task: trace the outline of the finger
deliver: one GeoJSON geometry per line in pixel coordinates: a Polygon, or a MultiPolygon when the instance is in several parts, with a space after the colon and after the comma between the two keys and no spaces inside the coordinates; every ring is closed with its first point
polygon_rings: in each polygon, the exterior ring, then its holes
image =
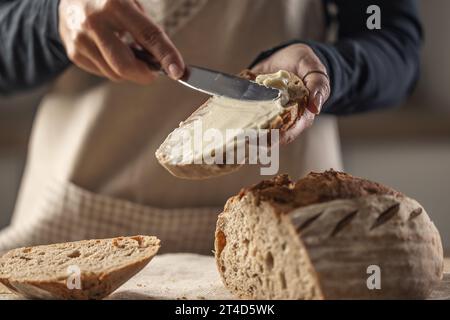
{"type": "Polygon", "coordinates": [[[323,104],[328,100],[330,93],[330,86],[329,79],[326,68],[321,61],[310,47],[303,47],[304,52],[299,62],[297,68],[297,73],[302,79],[309,91],[309,100],[307,108],[314,114],[320,114],[323,104]]]}
{"type": "Polygon", "coordinates": [[[256,74],[267,74],[276,72],[280,70],[280,67],[276,65],[273,64],[274,61],[273,57],[270,57],[260,62],[251,69],[252,72],[256,74]]]}
{"type": "Polygon", "coordinates": [[[102,54],[95,43],[87,36],[79,36],[77,40],[77,44],[76,45],[81,55],[87,57],[96,67],[101,72],[103,77],[106,77],[111,80],[116,82],[122,80],[120,76],[111,68],[105,60],[102,54]]]}
{"type": "Polygon", "coordinates": [[[141,3],[137,0],[133,0],[132,2],[141,12],[145,12],[145,10],[141,3]]]}
{"type": "Polygon", "coordinates": [[[140,45],[154,56],[168,75],[175,79],[179,79],[183,76],[185,69],[185,65],[179,52],[163,30],[149,19],[144,12],[143,12],[130,2],[122,8],[123,12],[117,16],[122,25],[122,27],[130,32],[133,37],[140,45]]]}
{"type": "Polygon", "coordinates": [[[156,76],[147,66],[144,62],[137,59],[128,45],[121,41],[116,34],[102,26],[97,28],[94,33],[94,39],[99,50],[109,66],[120,78],[141,84],[149,84],[156,76]]]}
{"type": "Polygon", "coordinates": [[[302,132],[313,124],[316,115],[308,110],[305,110],[304,114],[296,121],[294,125],[285,132],[283,133],[281,137],[280,142],[282,145],[286,145],[290,143],[295,140],[298,136],[300,136],[302,132]]]}
{"type": "Polygon", "coordinates": [[[328,78],[325,74],[313,72],[308,74],[303,80],[305,84],[309,91],[309,99],[307,107],[312,113],[316,114],[320,113],[324,103],[328,100],[330,93],[330,83],[328,78]]]}
{"type": "Polygon", "coordinates": [[[103,78],[105,76],[104,75],[100,69],[87,57],[85,56],[80,56],[76,64],[79,67],[87,72],[103,78]]]}
{"type": "Polygon", "coordinates": [[[269,72],[267,72],[269,61],[268,63],[267,59],[263,61],[254,66],[250,71],[256,74],[264,74],[269,72]]]}
{"type": "MultiPolygon", "coordinates": [[[[323,104],[328,100],[330,93],[330,85],[328,77],[323,74],[319,73],[312,73],[308,74],[304,71],[303,74],[307,74],[307,76],[303,78],[305,85],[308,89],[310,94],[309,95],[308,103],[307,107],[312,113],[316,114],[320,114],[323,104]]],[[[270,60],[261,63],[252,68],[252,72],[259,74],[263,74],[275,72],[274,70],[280,70],[273,67],[270,60]]],[[[321,68],[317,67],[317,69],[309,69],[312,70],[320,70],[321,68]]],[[[298,75],[302,73],[297,72],[298,75]]]]}

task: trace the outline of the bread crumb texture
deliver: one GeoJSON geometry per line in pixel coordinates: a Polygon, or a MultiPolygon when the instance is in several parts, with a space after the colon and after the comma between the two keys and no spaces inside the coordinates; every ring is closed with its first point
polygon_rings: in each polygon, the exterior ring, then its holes
{"type": "Polygon", "coordinates": [[[90,240],[15,249],[8,252],[0,258],[0,282],[10,289],[27,297],[35,298],[99,299],[105,297],[143,268],[159,250],[160,240],[155,237],[147,236],[135,236],[96,240],[90,240]],[[69,289],[67,283],[68,277],[79,271],[81,289],[69,289]]]}

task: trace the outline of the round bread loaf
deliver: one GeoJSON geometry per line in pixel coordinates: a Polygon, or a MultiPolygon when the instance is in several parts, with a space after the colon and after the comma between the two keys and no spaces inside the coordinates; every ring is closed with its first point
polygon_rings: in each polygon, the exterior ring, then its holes
{"type": "Polygon", "coordinates": [[[218,220],[215,241],[216,261],[225,286],[239,297],[257,299],[364,299],[425,298],[443,275],[443,251],[439,233],[422,206],[416,201],[392,189],[376,183],[334,171],[322,173],[313,173],[295,183],[283,175],[242,190],[239,195],[229,199],[218,220]]]}

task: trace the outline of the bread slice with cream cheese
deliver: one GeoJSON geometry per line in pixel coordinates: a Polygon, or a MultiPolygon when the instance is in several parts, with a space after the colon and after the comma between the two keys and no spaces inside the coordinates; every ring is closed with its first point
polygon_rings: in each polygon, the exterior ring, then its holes
{"type": "MultiPolygon", "coordinates": [[[[214,96],[209,99],[176,129],[171,133],[156,152],[156,159],[173,175],[180,178],[197,180],[221,176],[237,170],[242,166],[242,162],[236,161],[229,163],[226,159],[226,153],[231,149],[236,149],[237,133],[248,130],[279,129],[281,134],[293,126],[296,120],[303,115],[308,99],[308,91],[301,79],[289,72],[282,71],[272,74],[257,75],[245,69],[239,76],[266,86],[276,88],[282,92],[280,98],[273,101],[243,101],[214,96]],[[202,134],[212,130],[223,138],[218,142],[206,142],[205,136],[197,136],[196,129],[202,134]],[[182,142],[187,138],[189,143],[182,142]],[[218,161],[214,161],[217,157],[218,161]]],[[[267,141],[269,147],[271,141],[267,141]]]]}

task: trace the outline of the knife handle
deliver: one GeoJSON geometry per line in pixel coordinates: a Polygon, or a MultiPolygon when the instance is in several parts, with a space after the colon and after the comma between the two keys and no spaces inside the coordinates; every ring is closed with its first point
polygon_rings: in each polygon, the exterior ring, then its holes
{"type": "Polygon", "coordinates": [[[136,58],[146,63],[151,70],[159,72],[163,74],[166,74],[161,65],[151,54],[144,50],[131,47],[132,50],[136,58]]]}

